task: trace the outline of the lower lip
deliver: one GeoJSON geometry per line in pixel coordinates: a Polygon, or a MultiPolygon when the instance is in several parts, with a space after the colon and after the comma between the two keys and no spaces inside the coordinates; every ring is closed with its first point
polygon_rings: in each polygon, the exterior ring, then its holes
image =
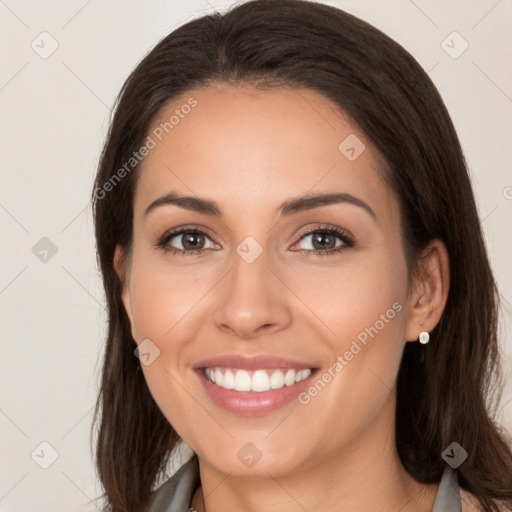
{"type": "Polygon", "coordinates": [[[213,402],[222,408],[234,414],[246,416],[257,416],[267,414],[277,410],[294,400],[303,390],[309,386],[310,380],[316,374],[316,370],[313,370],[310,376],[303,380],[290,386],[284,386],[283,388],[261,392],[240,392],[223,388],[213,383],[206,378],[202,370],[197,370],[196,372],[207,394],[213,402]]]}

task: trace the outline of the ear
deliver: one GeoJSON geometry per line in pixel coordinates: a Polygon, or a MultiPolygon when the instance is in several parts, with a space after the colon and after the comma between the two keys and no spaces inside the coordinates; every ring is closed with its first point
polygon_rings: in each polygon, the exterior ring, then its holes
{"type": "Polygon", "coordinates": [[[129,262],[124,249],[117,243],[115,250],[113,261],[113,266],[121,284],[122,291],[121,292],[121,297],[125,310],[130,322],[132,337],[136,340],[132,309],[129,281],[129,262]]]}
{"type": "Polygon", "coordinates": [[[421,331],[431,332],[439,322],[446,304],[449,288],[449,256],[445,245],[440,239],[434,239],[427,246],[419,260],[419,271],[412,288],[408,304],[408,314],[406,326],[406,341],[416,341],[421,331]]]}

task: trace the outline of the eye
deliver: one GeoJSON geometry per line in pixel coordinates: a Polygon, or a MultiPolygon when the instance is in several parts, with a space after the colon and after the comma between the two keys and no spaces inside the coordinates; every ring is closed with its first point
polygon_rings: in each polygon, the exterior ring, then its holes
{"type": "MultiPolygon", "coordinates": [[[[177,256],[186,256],[197,255],[207,252],[208,249],[217,249],[218,244],[203,230],[195,227],[188,227],[184,228],[177,228],[168,232],[161,236],[155,245],[165,253],[170,253],[177,256]]],[[[325,256],[335,254],[354,246],[355,242],[354,238],[351,234],[344,230],[335,226],[325,225],[318,225],[305,232],[293,247],[304,241],[309,239],[309,243],[303,244],[309,247],[303,248],[293,252],[301,252],[307,255],[325,256]]]]}
{"type": "Polygon", "coordinates": [[[305,253],[312,253],[321,256],[334,254],[351,247],[355,244],[353,236],[344,230],[334,226],[321,225],[312,228],[302,235],[298,243],[306,240],[309,242],[304,244],[306,247],[299,250],[305,253]]]}
{"type": "Polygon", "coordinates": [[[205,250],[215,248],[215,244],[205,232],[197,228],[188,227],[170,231],[164,234],[155,245],[161,249],[165,253],[171,253],[175,255],[183,255],[185,256],[199,254],[205,250]],[[207,240],[211,241],[209,246],[207,240]]]}

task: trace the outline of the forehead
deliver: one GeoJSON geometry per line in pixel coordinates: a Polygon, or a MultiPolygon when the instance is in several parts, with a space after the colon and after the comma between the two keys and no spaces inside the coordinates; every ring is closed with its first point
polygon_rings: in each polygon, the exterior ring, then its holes
{"type": "Polygon", "coordinates": [[[232,206],[238,212],[253,213],[265,205],[269,208],[291,196],[311,192],[338,191],[361,196],[365,201],[375,204],[381,202],[384,209],[390,209],[389,192],[379,176],[379,159],[371,143],[337,106],[324,96],[308,89],[293,89],[275,88],[264,90],[226,85],[219,85],[202,89],[192,90],[169,103],[162,110],[148,132],[154,146],[144,160],[136,191],[135,208],[139,213],[156,197],[170,191],[213,198],[228,209],[232,206]]]}

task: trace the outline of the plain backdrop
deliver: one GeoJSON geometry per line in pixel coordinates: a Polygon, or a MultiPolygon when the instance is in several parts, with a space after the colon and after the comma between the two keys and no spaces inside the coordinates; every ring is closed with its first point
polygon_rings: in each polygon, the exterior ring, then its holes
{"type": "MultiPolygon", "coordinates": [[[[233,3],[210,0],[171,1],[51,0],[44,2],[1,0],[0,5],[1,66],[0,71],[1,160],[0,211],[1,254],[0,279],[1,353],[3,362],[0,377],[0,512],[59,512],[98,510],[87,502],[101,493],[90,451],[89,431],[97,392],[102,347],[106,329],[104,298],[96,263],[91,211],[88,200],[113,101],[126,77],[143,56],[167,33],[194,17],[226,8],[233,3]]],[[[512,297],[512,169],[512,69],[512,4],[511,0],[436,1],[416,0],[368,1],[332,0],[326,3],[340,7],[375,25],[404,46],[427,71],[443,97],[457,129],[469,166],[492,264],[505,306],[499,323],[507,381],[500,411],[502,423],[512,429],[512,337],[510,301],[512,297]]]]}

